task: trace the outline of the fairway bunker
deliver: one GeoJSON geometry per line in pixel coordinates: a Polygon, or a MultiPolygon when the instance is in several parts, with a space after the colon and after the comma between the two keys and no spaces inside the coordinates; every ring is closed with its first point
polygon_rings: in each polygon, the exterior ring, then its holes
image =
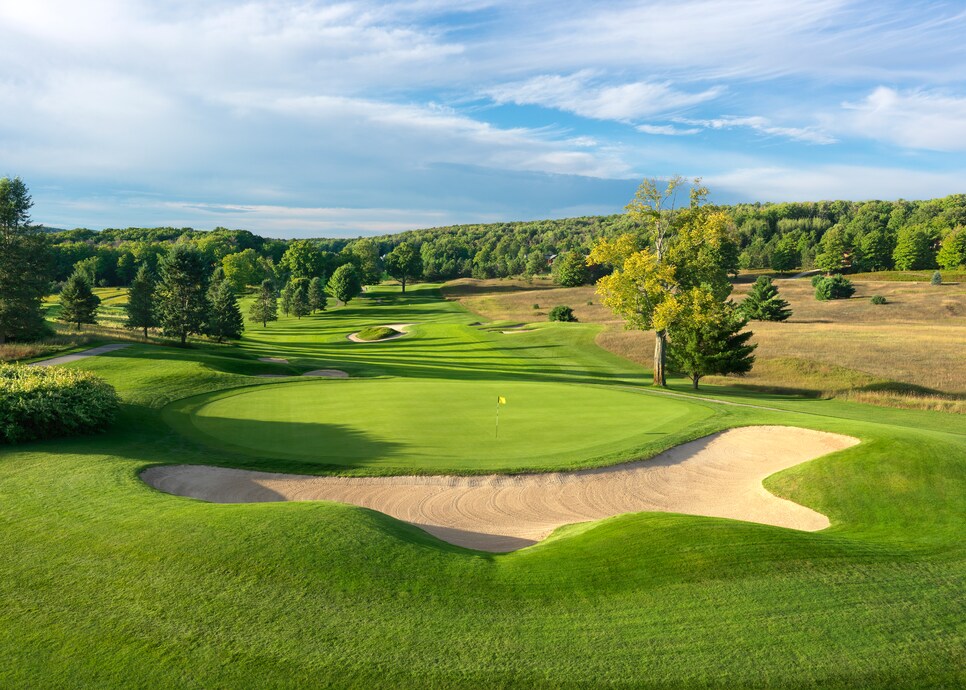
{"type": "Polygon", "coordinates": [[[383,324],[381,327],[392,329],[399,332],[398,334],[376,340],[366,340],[360,337],[358,332],[353,333],[346,336],[348,340],[359,344],[385,342],[401,338],[409,335],[407,328],[415,324],[409,323],[398,323],[396,324],[383,324]]]}
{"type": "Polygon", "coordinates": [[[827,516],[767,492],[761,482],[767,476],[798,464],[858,444],[857,438],[793,427],[755,426],[728,430],[672,448],[651,459],[593,470],[514,475],[456,476],[330,477],[271,473],[197,465],[154,466],[142,471],[141,477],[148,485],[167,493],[219,503],[326,500],[352,504],[379,511],[419,527],[445,541],[468,548],[502,553],[535,544],[562,525],[597,520],[626,513],[655,511],[734,519],[814,532],[830,525],[827,516]]]}

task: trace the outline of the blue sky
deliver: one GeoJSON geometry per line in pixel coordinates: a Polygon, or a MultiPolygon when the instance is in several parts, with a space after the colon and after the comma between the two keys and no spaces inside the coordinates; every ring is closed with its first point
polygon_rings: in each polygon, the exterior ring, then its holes
{"type": "Polygon", "coordinates": [[[415,0],[396,2],[192,2],[188,0],[33,0],[0,3],[0,175],[24,177],[34,196],[33,220],[57,227],[180,226],[245,228],[271,236],[352,236],[455,223],[502,221],[620,212],[642,177],[701,176],[719,201],[929,198],[966,190],[966,2],[864,2],[840,0],[698,0],[618,2],[415,0]]]}

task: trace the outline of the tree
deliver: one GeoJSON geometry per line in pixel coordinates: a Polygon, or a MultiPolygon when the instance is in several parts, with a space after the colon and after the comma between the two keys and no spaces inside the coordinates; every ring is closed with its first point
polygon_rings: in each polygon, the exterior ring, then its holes
{"type": "Polygon", "coordinates": [[[772,252],[770,262],[770,267],[781,274],[791,270],[800,265],[801,260],[796,238],[791,235],[785,235],[778,240],[772,252]]]}
{"type": "Polygon", "coordinates": [[[334,272],[327,285],[327,292],[345,305],[352,299],[360,294],[362,285],[358,271],[352,264],[346,264],[341,266],[334,272]]]}
{"type": "Polygon", "coordinates": [[[309,282],[308,289],[308,299],[309,307],[312,313],[325,310],[327,306],[327,297],[320,277],[315,277],[309,282]]]}
{"type": "Polygon", "coordinates": [[[375,285],[381,281],[383,271],[380,259],[379,243],[374,240],[366,238],[355,241],[351,246],[351,253],[358,268],[360,280],[363,285],[375,285]]]}
{"type": "Polygon", "coordinates": [[[174,336],[180,339],[180,343],[184,345],[189,335],[202,333],[209,312],[208,289],[210,269],[205,255],[195,247],[185,244],[174,244],[159,264],[160,277],[155,296],[159,324],[165,336],[174,336]]]}
{"type": "Polygon", "coordinates": [[[292,313],[299,319],[309,314],[311,310],[308,292],[309,281],[305,279],[296,279],[292,281],[293,285],[292,289],[291,306],[292,313]]]}
{"type": "Polygon", "coordinates": [[[862,236],[860,243],[864,270],[876,271],[889,269],[893,264],[892,254],[895,248],[894,238],[886,231],[881,229],[872,231],[862,236]]]}
{"type": "Polygon", "coordinates": [[[966,265],[966,227],[960,226],[952,231],[943,238],[937,257],[937,262],[941,268],[948,270],[955,270],[966,265]]]}
{"type": "Polygon", "coordinates": [[[839,299],[847,299],[853,295],[855,291],[854,285],[840,274],[836,274],[830,277],[818,276],[812,281],[815,288],[815,296],[818,301],[825,301],[839,299]]]}
{"type": "Polygon", "coordinates": [[[853,249],[844,229],[840,226],[834,226],[824,234],[820,243],[820,250],[815,259],[815,266],[827,273],[839,272],[850,267],[853,249]]]}
{"type": "Polygon", "coordinates": [[[738,308],[730,301],[722,302],[708,289],[697,287],[683,294],[677,302],[677,317],[670,321],[669,334],[671,344],[670,357],[673,366],[691,378],[694,390],[698,389],[700,379],[707,375],[743,374],[751,370],[755,359],[753,353],[757,345],[747,343],[754,333],[741,331],[747,324],[747,320],[738,308]]]}
{"type": "Polygon", "coordinates": [[[226,339],[236,339],[240,338],[244,329],[244,323],[237,299],[231,284],[228,280],[223,280],[212,286],[210,299],[211,305],[207,325],[207,333],[210,337],[214,337],[218,342],[222,342],[226,339]]]}
{"type": "Polygon", "coordinates": [[[26,186],[20,178],[1,178],[0,183],[0,344],[12,339],[24,340],[37,337],[48,330],[43,317],[42,302],[53,276],[52,255],[46,235],[30,226],[29,210],[32,206],[32,199],[26,186]]]}
{"type": "Polygon", "coordinates": [[[749,320],[785,322],[792,314],[788,302],[780,297],[777,288],[768,276],[759,276],[748,295],[740,305],[740,309],[749,320]]]}
{"type": "Polygon", "coordinates": [[[266,328],[268,321],[278,321],[278,308],[276,295],[274,285],[271,280],[265,278],[262,282],[258,293],[249,308],[249,318],[255,322],[260,322],[266,328]]]}
{"type": "Polygon", "coordinates": [[[548,317],[551,322],[555,321],[562,322],[575,322],[578,320],[574,314],[571,307],[564,305],[560,305],[552,308],[549,313],[548,317]]]}
{"type": "Polygon", "coordinates": [[[127,313],[126,326],[132,329],[143,329],[144,338],[148,338],[148,329],[158,325],[155,309],[154,292],[155,288],[153,276],[147,266],[142,264],[132,282],[128,295],[128,303],[124,306],[127,313]]]}
{"type": "Polygon", "coordinates": [[[408,242],[402,242],[385,257],[385,267],[390,276],[400,281],[401,285],[401,292],[405,293],[407,282],[418,278],[422,272],[423,263],[421,255],[415,246],[408,242]]]}
{"type": "Polygon", "coordinates": [[[68,323],[75,323],[80,330],[81,324],[96,324],[96,314],[101,301],[99,297],[93,293],[90,282],[84,272],[76,271],[68,280],[60,294],[60,303],[61,307],[58,320],[68,323]]]}
{"type": "Polygon", "coordinates": [[[289,245],[280,261],[280,267],[293,278],[310,278],[321,275],[320,255],[318,249],[310,242],[306,240],[296,240],[289,245]]]}
{"type": "Polygon", "coordinates": [[[934,268],[935,264],[930,248],[932,238],[922,226],[909,226],[900,231],[893,255],[895,270],[918,270],[934,268]]]}
{"type": "Polygon", "coordinates": [[[259,278],[258,255],[253,249],[249,248],[244,251],[225,255],[220,262],[224,272],[225,279],[229,281],[236,294],[242,291],[248,285],[254,284],[259,278]]]}
{"type": "Polygon", "coordinates": [[[586,258],[576,252],[566,252],[556,258],[553,264],[553,275],[556,283],[564,287],[577,287],[586,283],[589,278],[589,273],[586,258]]]}
{"type": "Polygon", "coordinates": [[[73,272],[83,274],[91,287],[97,286],[98,268],[99,262],[97,256],[92,256],[79,261],[74,265],[73,272]]]}
{"type": "Polygon", "coordinates": [[[294,293],[294,286],[292,280],[286,283],[281,292],[280,304],[282,313],[286,316],[292,315],[292,304],[294,293]]]}
{"type": "Polygon", "coordinates": [[[696,286],[707,285],[718,299],[725,300],[731,289],[727,272],[732,253],[729,244],[730,221],[725,214],[704,205],[708,190],[695,179],[690,192],[690,206],[686,209],[677,209],[676,202],[679,187],[686,182],[677,176],[669,182],[664,191],[659,191],[653,181],[645,179],[627,210],[632,221],[646,226],[648,247],[641,248],[641,234],[626,233],[613,239],[605,238],[597,243],[588,258],[588,263],[614,266],[614,271],[599,280],[597,286],[605,304],[625,319],[627,327],[655,331],[653,384],[665,387],[668,329],[677,312],[677,296],[696,286]]]}

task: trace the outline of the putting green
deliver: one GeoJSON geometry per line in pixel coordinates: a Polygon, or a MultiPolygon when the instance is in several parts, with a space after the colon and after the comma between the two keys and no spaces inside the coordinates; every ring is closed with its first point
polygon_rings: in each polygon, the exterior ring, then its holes
{"type": "Polygon", "coordinates": [[[600,386],[551,383],[394,379],[276,384],[195,397],[174,403],[165,410],[165,418],[180,432],[233,452],[257,456],[261,460],[275,458],[313,465],[352,468],[394,468],[421,471],[470,471],[523,468],[545,469],[587,464],[604,459],[625,460],[667,445],[667,438],[714,414],[708,407],[682,400],[646,395],[600,386]],[[504,396],[508,404],[499,406],[499,431],[496,422],[498,396],[504,396]]]}

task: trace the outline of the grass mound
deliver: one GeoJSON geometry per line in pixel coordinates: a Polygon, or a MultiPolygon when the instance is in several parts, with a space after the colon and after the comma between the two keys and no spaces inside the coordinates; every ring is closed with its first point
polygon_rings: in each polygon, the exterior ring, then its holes
{"type": "Polygon", "coordinates": [[[358,339],[366,341],[376,341],[381,340],[395,336],[401,335],[401,332],[389,327],[382,326],[378,327],[369,327],[361,330],[356,333],[358,339]]]}
{"type": "Polygon", "coordinates": [[[0,442],[12,443],[92,432],[104,428],[112,422],[119,407],[119,400],[114,388],[89,372],[57,368],[34,368],[21,365],[0,364],[0,442]]]}

